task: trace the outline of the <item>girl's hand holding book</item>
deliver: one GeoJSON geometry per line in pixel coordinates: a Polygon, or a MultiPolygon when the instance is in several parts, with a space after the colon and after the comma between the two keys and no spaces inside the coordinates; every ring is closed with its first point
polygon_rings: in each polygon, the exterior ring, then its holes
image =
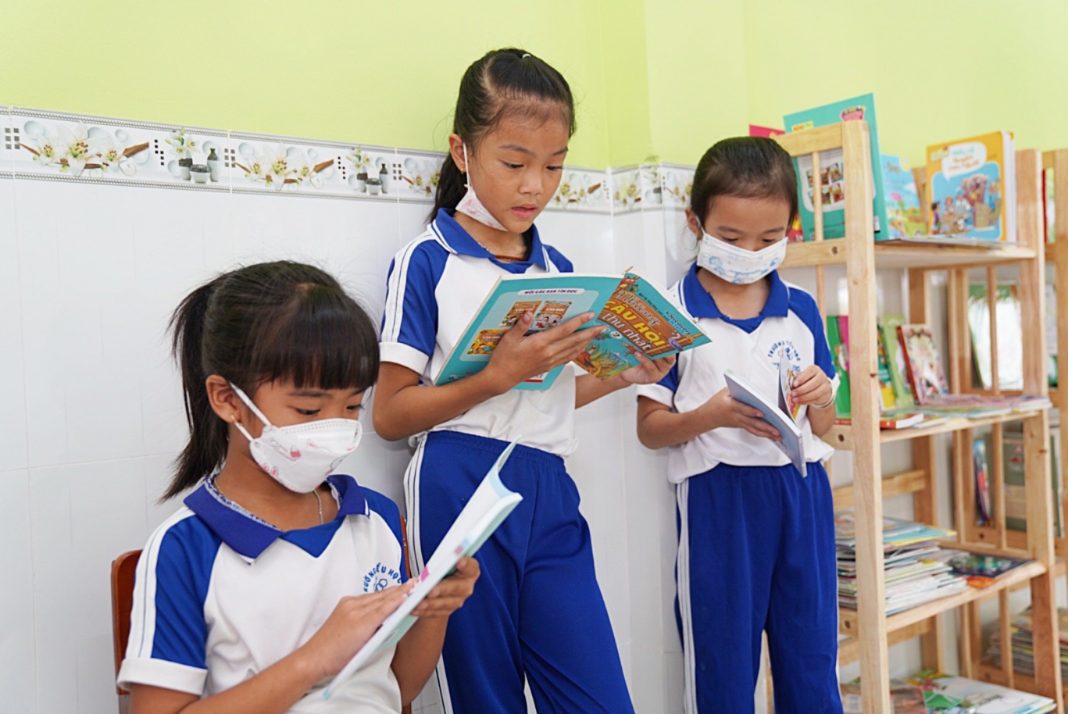
{"type": "Polygon", "coordinates": [[[480,574],[480,567],[478,561],[471,557],[465,557],[458,562],[454,573],[443,580],[433,588],[423,601],[412,611],[412,615],[422,618],[436,618],[447,617],[460,608],[473,592],[475,584],[480,574]]]}
{"type": "Polygon", "coordinates": [[[595,314],[591,312],[584,313],[556,326],[531,335],[527,335],[533,320],[533,314],[527,311],[517,320],[515,325],[501,337],[484,371],[498,393],[503,394],[521,382],[549,371],[555,367],[574,360],[596,336],[604,332],[608,328],[601,326],[579,331],[581,327],[594,319],[595,314]]]}
{"type": "Polygon", "coordinates": [[[749,406],[733,398],[727,388],[723,388],[697,409],[705,412],[711,422],[710,429],[723,427],[740,428],[758,437],[766,438],[776,441],[782,440],[780,434],[773,426],[763,419],[763,415],[758,409],[749,406]]]}
{"type": "Polygon", "coordinates": [[[791,384],[790,395],[791,401],[796,404],[806,404],[816,408],[826,408],[833,405],[834,394],[832,385],[830,380],[821,368],[816,365],[810,365],[794,378],[791,384]]]}
{"type": "Polygon", "coordinates": [[[415,584],[414,579],[402,585],[393,586],[377,592],[341,598],[333,611],[316,633],[298,652],[302,652],[310,666],[317,668],[316,680],[336,675],[372,636],[386,618],[396,610],[415,584]]]}

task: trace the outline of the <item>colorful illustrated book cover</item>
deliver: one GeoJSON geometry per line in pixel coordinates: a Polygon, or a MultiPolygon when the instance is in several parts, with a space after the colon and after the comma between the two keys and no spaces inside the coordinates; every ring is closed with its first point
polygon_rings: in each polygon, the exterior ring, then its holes
{"type": "Polygon", "coordinates": [[[930,236],[990,241],[1015,241],[1015,156],[1012,136],[1007,132],[999,131],[965,139],[927,146],[927,177],[926,202],[928,206],[928,232],[930,236]]]}
{"type": "Polygon", "coordinates": [[[844,342],[839,330],[839,323],[838,316],[829,315],[825,318],[828,343],[836,373],[839,379],[839,385],[836,397],[836,419],[849,419],[851,414],[851,397],[848,367],[848,344],[844,342]]]}
{"type": "MultiPolygon", "coordinates": [[[[873,232],[878,240],[888,238],[886,196],[880,164],[880,155],[874,97],[871,93],[786,115],[783,123],[789,132],[835,124],[840,122],[858,120],[866,121],[869,127],[873,181],[873,232]]],[[[841,149],[820,153],[820,175],[818,179],[822,199],[825,238],[841,238],[845,232],[845,196],[848,189],[845,185],[843,155],[841,149]]],[[[815,227],[814,200],[814,188],[817,184],[810,156],[802,156],[795,160],[798,178],[799,198],[799,210],[806,240],[812,240],[815,227]]]]}
{"type": "Polygon", "coordinates": [[[927,233],[927,225],[923,215],[919,193],[912,172],[898,157],[884,154],[880,158],[880,166],[886,194],[886,202],[888,239],[910,239],[921,238],[927,233]]]}
{"type": "Polygon", "coordinates": [[[948,394],[948,385],[942,365],[940,353],[935,343],[930,327],[923,324],[904,324],[899,326],[899,337],[902,350],[906,360],[907,372],[916,402],[921,405],[938,401],[942,397],[948,394]]]}
{"type": "MultiPolygon", "coordinates": [[[[751,124],[748,127],[748,135],[754,137],[772,138],[786,133],[783,129],[751,124]]],[[[801,223],[800,214],[794,218],[787,231],[787,239],[791,242],[799,242],[804,240],[804,231],[801,223]]]]}
{"type": "Polygon", "coordinates": [[[906,377],[907,371],[907,366],[898,335],[898,327],[905,322],[903,315],[891,314],[881,318],[878,323],[881,346],[885,352],[891,380],[893,385],[895,406],[900,409],[908,409],[915,405],[913,394],[906,377]]]}
{"type": "MultiPolygon", "coordinates": [[[[593,340],[575,362],[599,379],[612,377],[640,363],[636,355],[641,354],[650,359],[662,358],[710,341],[692,320],[652,283],[630,272],[621,277],[568,274],[506,276],[498,281],[450,354],[434,384],[441,385],[475,374],[485,367],[499,341],[526,311],[535,318],[527,335],[549,329],[585,312],[594,312],[597,316],[587,327],[606,326],[608,330],[593,340]]],[[[563,365],[516,386],[516,389],[548,389],[563,369],[563,365]]]]}

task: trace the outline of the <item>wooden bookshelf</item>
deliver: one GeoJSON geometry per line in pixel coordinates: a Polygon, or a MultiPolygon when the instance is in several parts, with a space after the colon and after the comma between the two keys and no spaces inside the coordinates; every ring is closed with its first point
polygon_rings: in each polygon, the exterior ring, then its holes
{"type": "MultiPolygon", "coordinates": [[[[953,392],[967,392],[971,382],[971,359],[966,307],[968,285],[975,270],[984,268],[988,286],[996,286],[999,271],[1006,266],[1017,271],[1023,324],[1043,325],[1045,250],[1042,239],[1040,155],[1034,150],[1017,151],[1017,240],[991,249],[969,245],[875,243],[872,230],[872,173],[868,126],[854,121],[781,135],[775,139],[794,157],[811,156],[813,176],[820,175],[820,153],[841,149],[845,186],[845,237],[824,241],[821,192],[814,191],[815,240],[790,246],[784,267],[804,267],[816,270],[816,301],[825,313],[825,269],[844,269],[848,286],[850,386],[853,407],[849,425],[835,427],[825,440],[853,454],[853,485],[835,491],[835,506],[855,508],[858,609],[841,611],[840,628],[848,637],[840,644],[840,662],[859,660],[864,713],[890,712],[888,645],[920,637],[923,666],[945,671],[942,619],[956,614],[961,624],[961,675],[973,678],[980,674],[977,641],[979,603],[995,597],[1007,607],[1009,591],[1025,586],[1031,588],[1037,670],[1031,679],[1009,675],[1016,685],[1061,701],[1054,582],[1053,513],[1049,485],[1049,417],[1046,409],[969,419],[953,418],[932,427],[883,432],[879,430],[876,273],[883,268],[906,271],[908,322],[933,323],[931,272],[946,274],[949,376],[953,392]],[[936,481],[937,448],[948,434],[953,456],[953,527],[960,541],[948,545],[987,552],[1012,552],[1030,561],[1002,575],[991,588],[966,590],[889,616],[885,614],[885,581],[882,530],[884,497],[910,495],[916,520],[940,526],[936,481]],[[980,534],[966,524],[974,521],[974,480],[971,474],[971,440],[976,429],[991,429],[997,460],[1004,424],[1021,423],[1026,464],[1027,533],[1010,536],[1004,525],[1004,482],[1000,461],[991,471],[996,527],[980,534]],[[883,478],[881,455],[883,444],[908,443],[912,454],[912,468],[883,478]]],[[[1048,395],[1044,329],[1029,333],[1024,352],[1024,391],[1029,394],[1048,395]]],[[[997,345],[996,319],[991,319],[992,345],[997,345]]],[[[1063,350],[1068,355],[1068,325],[1063,350]]],[[[1068,216],[1068,202],[1059,215],[1068,216]]],[[[998,384],[995,357],[994,384],[998,384]]]]}

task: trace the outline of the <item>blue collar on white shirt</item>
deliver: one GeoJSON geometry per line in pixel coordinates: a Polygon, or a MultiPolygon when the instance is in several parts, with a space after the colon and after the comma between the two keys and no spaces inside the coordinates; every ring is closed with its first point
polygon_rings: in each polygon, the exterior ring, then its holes
{"type": "Polygon", "coordinates": [[[725,315],[720,311],[713,298],[699,281],[698,274],[699,267],[694,263],[683,280],[682,289],[682,297],[688,312],[696,318],[710,318],[723,320],[748,332],[752,332],[766,317],[784,317],[788,315],[789,307],[789,290],[776,271],[771,272],[768,277],[770,290],[765,304],[758,316],[746,319],[734,319],[725,315]]]}
{"type": "Polygon", "coordinates": [[[230,548],[249,560],[254,560],[279,538],[290,542],[316,558],[323,552],[346,517],[352,515],[369,515],[369,508],[363,490],[351,476],[336,475],[328,477],[327,481],[337,493],[339,501],[338,515],[330,521],[310,528],[287,531],[283,531],[253,516],[242,508],[226,499],[205,482],[185,499],[184,503],[230,548]]]}
{"type": "Polygon", "coordinates": [[[544,270],[548,270],[545,252],[537,229],[533,224],[525,236],[530,240],[530,258],[525,261],[506,262],[498,260],[469,234],[455,219],[452,211],[441,207],[430,227],[442,245],[451,253],[456,254],[488,259],[512,273],[523,273],[533,264],[544,270]]]}

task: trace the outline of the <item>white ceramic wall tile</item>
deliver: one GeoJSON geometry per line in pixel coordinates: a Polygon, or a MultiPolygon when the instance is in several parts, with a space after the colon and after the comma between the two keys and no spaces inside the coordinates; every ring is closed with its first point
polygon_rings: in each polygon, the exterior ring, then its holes
{"type": "Polygon", "coordinates": [[[0,329],[0,394],[5,395],[0,404],[0,471],[24,468],[29,463],[26,442],[26,385],[24,365],[22,297],[20,292],[18,250],[16,235],[16,210],[14,181],[0,176],[0,271],[0,329]]]}
{"type": "Polygon", "coordinates": [[[551,207],[572,210],[588,210],[609,213],[612,205],[607,172],[582,169],[566,169],[558,189],[549,205],[551,207]]]}
{"type": "Polygon", "coordinates": [[[609,170],[609,183],[612,200],[612,213],[622,213],[630,211],[641,210],[642,196],[640,181],[640,170],[635,167],[609,170]]]}
{"type": "Polygon", "coordinates": [[[0,537],[4,545],[0,550],[0,570],[3,574],[3,584],[0,588],[0,652],[0,690],[3,694],[3,710],[14,712],[33,712],[35,707],[36,647],[34,624],[34,580],[30,518],[29,474],[26,470],[0,471],[0,537]]]}
{"type": "Polygon", "coordinates": [[[111,649],[110,562],[123,551],[142,547],[146,539],[144,459],[124,459],[30,470],[30,511],[33,548],[38,672],[48,672],[48,677],[39,677],[37,692],[38,711],[98,712],[111,710],[115,703],[113,684],[114,672],[111,649]]]}
{"type": "Polygon", "coordinates": [[[440,178],[443,155],[434,153],[399,150],[394,163],[399,169],[399,173],[393,182],[397,187],[395,193],[402,200],[432,201],[440,178]]]}
{"type": "Polygon", "coordinates": [[[663,205],[669,208],[687,208],[691,197],[694,171],[692,167],[686,167],[667,164],[661,164],[660,171],[663,205]]]}
{"type": "Polygon", "coordinates": [[[351,148],[343,145],[232,133],[229,138],[233,153],[233,190],[248,190],[315,195],[353,196],[357,194],[351,161],[351,148]]]}

